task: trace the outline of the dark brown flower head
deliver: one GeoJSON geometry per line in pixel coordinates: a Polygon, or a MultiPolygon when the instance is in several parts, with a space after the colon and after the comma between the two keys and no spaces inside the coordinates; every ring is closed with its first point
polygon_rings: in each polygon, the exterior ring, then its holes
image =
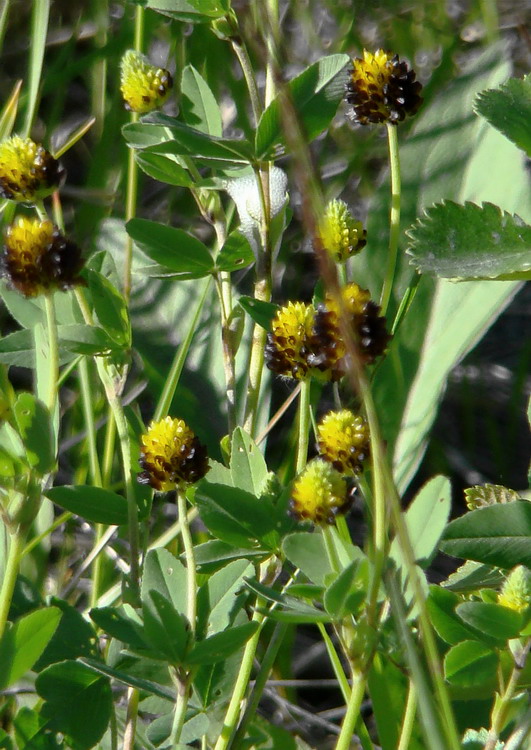
{"type": "Polygon", "coordinates": [[[204,476],[209,470],[207,453],[206,448],[183,420],[167,417],[160,421],[151,423],[147,432],[141,437],[141,450],[140,465],[145,470],[137,475],[138,483],[149,485],[158,491],[165,492],[196,482],[204,476]]]}
{"type": "Polygon", "coordinates": [[[423,86],[417,81],[415,72],[409,69],[406,62],[399,60],[397,55],[392,56],[380,49],[373,54],[364,49],[363,58],[355,58],[347,87],[346,100],[352,108],[348,114],[354,122],[363,125],[374,123],[396,123],[403,120],[406,116],[415,114],[422,103],[421,91],[423,86]]]}
{"type": "Polygon", "coordinates": [[[68,289],[78,284],[84,283],[79,274],[83,266],[83,261],[79,247],[60,233],[49,220],[42,221],[37,218],[20,217],[5,231],[4,246],[0,256],[0,276],[6,279],[9,286],[16,289],[26,297],[33,297],[49,291],[68,289]]]}
{"type": "Polygon", "coordinates": [[[368,424],[362,415],[356,415],[350,410],[330,411],[322,420],[317,428],[318,440],[318,448],[320,456],[333,465],[336,470],[343,474],[353,475],[361,473],[363,469],[363,464],[370,455],[370,440],[368,424]]]}
{"type": "MultiPolygon", "coordinates": [[[[353,282],[343,287],[342,292],[343,301],[349,324],[355,332],[361,358],[365,364],[372,364],[379,355],[383,354],[391,337],[387,332],[385,317],[381,316],[379,306],[370,299],[370,293],[353,282]]],[[[344,364],[342,360],[346,353],[346,349],[341,336],[341,329],[339,317],[340,313],[336,302],[328,294],[324,304],[319,305],[315,315],[314,332],[314,347],[326,348],[331,340],[338,342],[334,350],[335,363],[330,362],[330,366],[337,372],[336,378],[344,374],[344,364]]]]}
{"type": "Polygon", "coordinates": [[[36,143],[30,139],[13,136],[0,144],[0,196],[9,200],[32,203],[45,197],[50,194],[63,183],[65,175],[65,171],[57,160],[41,145],[36,143]]]}

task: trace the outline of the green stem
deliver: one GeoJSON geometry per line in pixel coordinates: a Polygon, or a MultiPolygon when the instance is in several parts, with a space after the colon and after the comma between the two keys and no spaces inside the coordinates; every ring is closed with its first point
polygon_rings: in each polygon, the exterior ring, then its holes
{"type": "MultiPolygon", "coordinates": [[[[105,56],[102,54],[94,64],[92,70],[92,112],[96,120],[93,133],[95,138],[100,138],[103,130],[105,113],[106,87],[107,71],[107,61],[105,56]]],[[[98,51],[102,50],[107,42],[107,27],[109,16],[108,0],[93,0],[93,14],[96,31],[94,38],[95,47],[98,51]]]]}
{"type": "MultiPolygon", "coordinates": [[[[138,167],[135,158],[135,151],[132,147],[128,153],[127,176],[125,207],[125,220],[126,222],[135,217],[138,195],[138,167]]],[[[128,235],[126,241],[124,263],[123,288],[124,296],[127,302],[131,292],[132,255],[133,249],[133,239],[128,235]]],[[[134,49],[139,52],[142,52],[144,31],[144,10],[140,5],[136,5],[135,14],[134,45],[134,49]]],[[[134,123],[138,121],[138,113],[131,113],[130,122],[134,123]]]]}
{"type": "Polygon", "coordinates": [[[53,419],[57,399],[59,371],[59,349],[57,327],[54,302],[52,294],[49,293],[44,296],[47,326],[49,353],[49,368],[50,372],[49,376],[48,393],[46,404],[53,419]]]}
{"type": "MultiPolygon", "coordinates": [[[[258,251],[256,267],[256,278],[254,292],[255,299],[267,302],[271,300],[272,279],[271,274],[271,253],[269,228],[270,222],[270,203],[269,170],[267,167],[255,169],[257,188],[259,192],[261,207],[260,235],[261,247],[258,251]]],[[[264,350],[266,342],[267,333],[265,329],[255,322],[252,339],[244,426],[246,431],[254,437],[255,436],[256,426],[264,361],[264,350]]]]}
{"type": "Polygon", "coordinates": [[[360,709],[365,691],[365,679],[362,674],[358,673],[355,677],[351,692],[350,699],[347,705],[347,709],[338,739],[334,750],[349,750],[357,721],[360,713],[360,709]]]}
{"type": "Polygon", "coordinates": [[[190,683],[188,678],[182,679],[175,676],[175,681],[177,694],[173,719],[170,737],[170,747],[175,748],[179,746],[180,737],[185,720],[190,690],[190,683]]]}
{"type": "Polygon", "coordinates": [[[102,487],[109,487],[111,483],[113,462],[114,462],[114,452],[116,433],[116,426],[113,415],[112,409],[108,407],[107,422],[103,452],[102,467],[102,487]]]}
{"type": "Polygon", "coordinates": [[[337,263],[336,266],[338,277],[339,283],[341,287],[346,286],[347,282],[347,278],[346,263],[337,263]]]}
{"type": "Polygon", "coordinates": [[[255,77],[246,46],[238,39],[233,37],[230,40],[231,45],[238,59],[244,75],[248,90],[252,108],[255,127],[258,123],[262,112],[262,106],[259,95],[255,77]]]}
{"type": "Polygon", "coordinates": [[[186,500],[183,490],[177,490],[178,512],[181,525],[181,534],[183,542],[187,572],[187,602],[186,613],[191,634],[195,634],[197,611],[197,577],[193,541],[188,520],[186,500]]]}
{"type": "MultiPolygon", "coordinates": [[[[95,357],[96,367],[106,395],[115,422],[119,440],[122,459],[124,479],[128,509],[128,530],[130,549],[130,578],[131,592],[133,600],[139,599],[139,545],[138,512],[132,476],[132,460],[130,440],[127,423],[120,399],[117,394],[115,382],[119,380],[119,375],[107,358],[95,357]]],[[[87,325],[94,325],[92,314],[81,289],[76,288],[75,293],[80,308],[87,325]]]]}
{"type": "Polygon", "coordinates": [[[400,165],[399,156],[397,132],[397,126],[388,122],[387,126],[391,184],[391,200],[389,244],[387,268],[383,286],[380,304],[382,312],[382,316],[386,314],[390,299],[395,273],[398,249],[398,244],[400,229],[400,209],[401,187],[400,165]]]}
{"type": "Polygon", "coordinates": [[[19,526],[15,533],[11,535],[9,549],[4,576],[0,593],[0,640],[4,633],[9,613],[12,598],[19,570],[19,563],[23,553],[26,531],[19,526]]]}
{"type": "MultiPolygon", "coordinates": [[[[188,620],[190,632],[193,638],[196,629],[197,607],[197,577],[193,541],[188,521],[186,499],[182,489],[177,489],[178,514],[181,524],[181,529],[187,573],[187,594],[186,615],[188,620]]],[[[191,674],[188,672],[182,675],[177,674],[175,679],[177,690],[177,696],[170,739],[171,747],[178,746],[187,710],[191,684],[191,674]]]]}
{"type": "Polygon", "coordinates": [[[216,274],[215,278],[221,314],[221,330],[223,361],[226,387],[226,396],[228,427],[229,436],[232,433],[236,425],[235,382],[234,354],[234,350],[229,320],[230,312],[229,301],[226,294],[226,282],[222,281],[221,274],[216,274]]]}
{"type": "Polygon", "coordinates": [[[7,22],[10,4],[10,0],[3,0],[2,6],[0,9],[0,50],[2,50],[4,41],[7,22]]]}
{"type": "MultiPolygon", "coordinates": [[[[89,462],[89,468],[92,484],[102,488],[102,478],[96,444],[96,432],[93,409],[93,401],[87,360],[85,357],[80,361],[79,368],[83,412],[87,435],[89,462]]],[[[99,555],[95,558],[92,570],[91,606],[96,607],[101,587],[103,572],[103,557],[99,555]]],[[[105,530],[105,525],[97,523],[95,527],[95,546],[100,542],[105,530]]]]}
{"type": "Polygon", "coordinates": [[[66,511],[56,518],[53,523],[40,534],[32,539],[24,548],[21,554],[21,558],[28,554],[56,529],[73,517],[73,513],[66,511]]]}
{"type": "Polygon", "coordinates": [[[515,663],[508,683],[502,696],[496,701],[492,712],[491,721],[488,737],[484,750],[493,750],[506,723],[510,705],[515,693],[531,647],[531,639],[528,639],[520,653],[515,656],[515,663]]]}
{"type": "Polygon", "coordinates": [[[415,722],[417,705],[417,692],[414,682],[410,679],[409,689],[405,712],[402,725],[399,744],[397,750],[408,750],[415,722]]]}
{"type": "Polygon", "coordinates": [[[212,279],[212,277],[209,277],[204,287],[186,335],[177,351],[158,403],[154,413],[153,421],[158,421],[168,414],[190,347],[194,335],[196,330],[212,279]]]}
{"type": "Polygon", "coordinates": [[[248,701],[242,718],[233,739],[230,744],[230,748],[235,750],[242,746],[248,724],[255,718],[259,703],[268,678],[273,666],[279,650],[288,628],[288,623],[282,623],[278,622],[276,626],[266,651],[260,663],[260,667],[255,679],[253,689],[248,701]]]}
{"type": "Polygon", "coordinates": [[[309,437],[310,413],[310,403],[311,379],[307,378],[301,382],[301,387],[299,399],[298,430],[298,442],[296,468],[297,475],[306,467],[307,460],[309,437]]]}
{"type": "Polygon", "coordinates": [[[123,740],[122,750],[135,750],[135,742],[136,726],[138,714],[139,692],[136,688],[129,688],[128,695],[126,719],[123,740]]]}
{"type": "Polygon", "coordinates": [[[275,97],[277,92],[276,88],[275,71],[278,65],[275,58],[275,52],[278,46],[279,28],[279,22],[280,18],[279,9],[279,0],[266,0],[265,6],[267,14],[267,32],[266,36],[267,52],[266,78],[265,95],[265,105],[268,106],[275,97]]]}
{"type": "Polygon", "coordinates": [[[348,703],[351,693],[351,689],[346,675],[344,671],[338,654],[328,633],[324,624],[322,623],[316,623],[321,634],[322,639],[325,644],[329,658],[345,702],[348,703]]]}
{"type": "MultiPolygon", "coordinates": [[[[251,638],[246,644],[237,679],[227,711],[221,733],[213,750],[226,750],[237,725],[238,720],[240,713],[240,707],[241,703],[244,698],[250,677],[254,658],[259,641],[261,630],[259,626],[251,638]]],[[[255,610],[252,620],[261,626],[265,619],[265,615],[255,610]]],[[[261,602],[257,599],[257,606],[261,606],[261,602]]]]}

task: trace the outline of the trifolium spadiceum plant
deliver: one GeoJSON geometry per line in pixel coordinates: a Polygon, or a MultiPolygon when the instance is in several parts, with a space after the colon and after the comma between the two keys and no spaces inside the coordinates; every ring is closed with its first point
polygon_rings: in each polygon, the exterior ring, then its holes
{"type": "Polygon", "coordinates": [[[473,0],[467,4],[362,4],[189,0],[72,4],[42,1],[16,5],[8,0],[0,12],[3,70],[0,112],[1,305],[0,372],[0,746],[9,750],[231,750],[280,748],[288,750],[513,750],[530,746],[531,514],[528,473],[528,292],[531,221],[528,178],[530,90],[521,5],[473,0]]]}

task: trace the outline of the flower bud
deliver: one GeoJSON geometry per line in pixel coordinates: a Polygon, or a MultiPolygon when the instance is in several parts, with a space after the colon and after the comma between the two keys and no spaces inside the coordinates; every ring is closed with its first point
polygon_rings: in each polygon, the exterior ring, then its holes
{"type": "Polygon", "coordinates": [[[350,257],[360,252],[366,244],[366,233],[361,222],[354,219],[346,203],[340,200],[332,200],[327,206],[323,217],[318,226],[318,235],[323,247],[336,262],[343,263],[350,257]]]}
{"type": "Polygon", "coordinates": [[[173,86],[173,79],[168,70],[151,65],[143,55],[134,50],[128,50],[124,55],[121,62],[121,91],[126,109],[139,114],[145,114],[161,107],[167,99],[173,86]]]}
{"type": "Polygon", "coordinates": [[[337,514],[346,512],[351,504],[352,500],[349,494],[346,481],[332,465],[321,459],[315,459],[309,463],[303,472],[294,482],[290,504],[292,514],[300,520],[308,520],[319,525],[333,524],[337,514]]]}
{"type": "Polygon", "coordinates": [[[501,591],[498,595],[498,603],[503,606],[511,609],[520,613],[525,613],[531,603],[531,574],[523,565],[519,565],[512,570],[503,585],[501,591]]]}

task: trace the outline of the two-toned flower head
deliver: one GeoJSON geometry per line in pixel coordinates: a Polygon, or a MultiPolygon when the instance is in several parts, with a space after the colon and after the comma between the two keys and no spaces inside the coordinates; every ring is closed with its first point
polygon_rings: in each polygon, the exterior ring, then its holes
{"type": "Polygon", "coordinates": [[[150,424],[146,433],[141,436],[141,456],[139,462],[143,470],[137,477],[139,483],[149,485],[158,491],[165,492],[194,483],[203,477],[209,470],[207,453],[206,448],[183,420],[168,416],[161,420],[150,424]]]}
{"type": "Polygon", "coordinates": [[[323,216],[317,227],[318,236],[323,247],[335,262],[343,263],[350,257],[360,252],[366,244],[367,233],[360,221],[355,220],[347,205],[343,200],[331,200],[327,205],[323,216]]]}
{"type": "Polygon", "coordinates": [[[368,424],[364,417],[360,415],[355,415],[352,411],[346,409],[338,411],[332,411],[325,415],[317,428],[318,450],[321,457],[332,464],[334,468],[342,474],[353,475],[361,473],[363,469],[363,464],[370,454],[370,438],[368,424]]]}
{"type": "Polygon", "coordinates": [[[326,340],[323,336],[317,339],[315,333],[316,310],[311,304],[289,302],[286,306],[280,308],[272,322],[272,330],[268,335],[265,350],[265,361],[269,369],[278,374],[286,377],[302,380],[312,376],[322,381],[335,379],[336,374],[331,367],[337,360],[336,349],[341,347],[341,342],[337,336],[337,329],[333,329],[335,334],[326,340]]]}
{"type": "MultiPolygon", "coordinates": [[[[352,281],[343,287],[341,291],[343,305],[347,318],[347,323],[352,329],[355,335],[361,360],[365,364],[372,364],[376,358],[384,353],[391,336],[387,333],[385,317],[380,315],[380,307],[370,299],[370,293],[352,281]]],[[[328,363],[332,367],[341,367],[339,360],[345,356],[347,350],[341,337],[340,307],[336,300],[327,295],[323,304],[319,305],[315,315],[314,330],[314,341],[316,347],[321,339],[324,345],[332,338],[338,339],[342,344],[335,349],[335,361],[328,363]]]]}
{"type": "Polygon", "coordinates": [[[58,161],[41,145],[28,138],[22,138],[16,135],[0,143],[0,197],[15,201],[32,203],[49,195],[62,184],[66,173],[58,161]]]}
{"type": "Polygon", "coordinates": [[[352,497],[348,489],[346,481],[337,470],[330,463],[318,458],[311,461],[295,481],[292,488],[290,504],[290,510],[293,516],[303,521],[310,521],[318,525],[334,524],[336,515],[347,512],[352,502],[352,497]]]}
{"type": "Polygon", "coordinates": [[[354,122],[363,125],[374,123],[396,123],[403,120],[406,116],[415,114],[422,103],[421,91],[423,86],[417,81],[415,71],[409,69],[407,63],[381,49],[373,53],[363,50],[363,57],[353,59],[353,66],[347,86],[346,101],[352,106],[349,115],[354,122]]]}
{"type": "Polygon", "coordinates": [[[139,114],[145,114],[161,107],[167,99],[173,86],[173,78],[168,70],[151,65],[145,56],[134,50],[128,50],[124,55],[121,62],[121,91],[126,109],[139,114]]]}
{"type": "Polygon", "coordinates": [[[36,218],[18,217],[5,231],[3,248],[0,257],[0,275],[6,280],[8,285],[27,297],[32,297],[51,291],[68,289],[76,285],[84,283],[79,274],[83,266],[81,251],[75,243],[64,237],[51,221],[36,218]]]}

